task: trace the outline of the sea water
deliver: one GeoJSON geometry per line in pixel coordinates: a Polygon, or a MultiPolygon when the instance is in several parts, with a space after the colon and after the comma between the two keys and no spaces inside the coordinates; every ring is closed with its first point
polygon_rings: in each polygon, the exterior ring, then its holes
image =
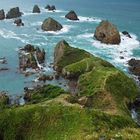
{"type": "MultiPolygon", "coordinates": [[[[7,71],[0,72],[0,91],[7,91],[11,95],[21,95],[25,86],[31,87],[33,84],[36,77],[34,76],[25,77],[23,74],[19,73],[18,66],[19,62],[18,57],[18,49],[24,46],[29,43],[31,44],[45,49],[46,53],[46,66],[48,65],[53,62],[53,55],[55,44],[64,38],[71,46],[80,48],[85,50],[110,62],[118,68],[128,74],[128,60],[132,58],[140,58],[140,27],[139,29],[140,21],[140,0],[90,0],[86,1],[78,0],[74,1],[70,0],[32,0],[28,1],[22,0],[5,0],[0,2],[0,8],[5,10],[7,12],[10,8],[18,6],[23,14],[22,19],[25,25],[22,27],[18,27],[13,24],[14,19],[0,21],[0,57],[6,57],[8,64],[4,65],[0,63],[0,67],[7,67],[10,69],[7,71]],[[95,29],[102,19],[106,19],[112,22],[117,26],[119,30],[121,35],[121,41],[120,45],[108,45],[101,43],[93,38],[95,29]],[[44,19],[49,18],[47,17],[51,17],[59,21],[63,25],[63,29],[61,31],[53,32],[43,32],[41,29],[41,25],[44,19]],[[75,10],[79,17],[79,21],[72,21],[65,19],[65,16],[69,10],[75,10]],[[50,12],[43,8],[48,4],[55,5],[57,10],[54,12],[50,12]],[[41,10],[41,14],[33,14],[32,9],[35,4],[38,4],[41,10]],[[120,32],[125,30],[128,31],[133,38],[128,38],[120,32]],[[125,59],[121,59],[122,55],[125,59]]],[[[46,72],[49,74],[54,71],[48,67],[46,67],[46,72]]],[[[52,84],[59,84],[60,81],[51,81],[52,84]]],[[[66,81],[61,81],[62,83],[66,81]]]]}

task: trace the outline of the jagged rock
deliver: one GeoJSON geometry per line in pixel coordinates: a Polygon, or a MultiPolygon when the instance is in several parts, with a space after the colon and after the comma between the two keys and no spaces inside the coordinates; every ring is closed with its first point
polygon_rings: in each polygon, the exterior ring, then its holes
{"type": "Polygon", "coordinates": [[[52,18],[50,17],[44,20],[41,28],[43,29],[41,30],[48,31],[57,31],[62,29],[63,28],[61,24],[52,18]]]}
{"type": "Polygon", "coordinates": [[[37,47],[36,50],[36,52],[37,58],[40,64],[43,63],[44,63],[45,59],[45,50],[44,49],[40,50],[41,49],[37,47]]]}
{"type": "Polygon", "coordinates": [[[5,18],[5,13],[3,9],[1,9],[0,12],[0,20],[6,19],[5,18]]]}
{"type": "Polygon", "coordinates": [[[24,22],[23,24],[22,19],[17,19],[14,21],[14,25],[15,24],[18,26],[24,26],[24,22]]]}
{"type": "Polygon", "coordinates": [[[39,5],[35,5],[33,8],[33,13],[40,13],[40,8],[37,6],[39,5]]]}
{"type": "Polygon", "coordinates": [[[124,31],[121,33],[130,38],[132,38],[130,34],[126,31],[124,31]]]}
{"type": "Polygon", "coordinates": [[[44,49],[40,50],[41,49],[37,47],[36,49],[33,45],[30,44],[27,44],[26,46],[19,51],[19,68],[24,71],[27,69],[25,68],[39,69],[43,68],[39,65],[42,64],[43,64],[45,60],[45,53],[44,49]]]}
{"type": "Polygon", "coordinates": [[[140,76],[140,60],[132,59],[128,61],[129,67],[130,65],[129,69],[134,75],[139,76],[140,76]]]}
{"type": "Polygon", "coordinates": [[[103,43],[110,44],[119,44],[121,41],[119,32],[115,26],[111,23],[108,21],[102,21],[96,29],[95,32],[94,36],[95,38],[103,43]]]}
{"type": "Polygon", "coordinates": [[[50,9],[50,7],[52,6],[48,5],[44,8],[46,9],[50,9]]]}
{"type": "Polygon", "coordinates": [[[52,11],[56,10],[55,6],[53,4],[52,6],[48,5],[44,8],[47,9],[50,11],[52,11]]]}
{"type": "Polygon", "coordinates": [[[48,79],[50,81],[54,79],[54,77],[50,75],[43,75],[39,77],[38,80],[41,81],[46,82],[48,79]]]}
{"type": "Polygon", "coordinates": [[[7,105],[9,102],[9,97],[5,92],[1,92],[3,93],[0,93],[0,105],[7,105]]]}
{"type": "Polygon", "coordinates": [[[66,18],[70,20],[79,20],[76,13],[74,11],[70,11],[67,15],[65,15],[66,18]]]}
{"type": "Polygon", "coordinates": [[[19,7],[17,7],[10,9],[10,10],[6,15],[6,19],[16,18],[21,16],[22,14],[19,9],[19,7]]]}

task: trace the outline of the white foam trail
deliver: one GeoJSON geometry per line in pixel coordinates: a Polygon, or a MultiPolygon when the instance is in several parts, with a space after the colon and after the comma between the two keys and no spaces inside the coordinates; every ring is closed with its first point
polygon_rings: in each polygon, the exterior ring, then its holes
{"type": "Polygon", "coordinates": [[[101,19],[94,17],[88,17],[78,16],[79,20],[79,22],[97,22],[97,23],[101,22],[101,19]]]}
{"type": "Polygon", "coordinates": [[[70,25],[63,25],[63,28],[59,31],[38,31],[38,33],[51,34],[57,35],[67,33],[70,29],[72,26],[70,25]]]}
{"type": "MultiPolygon", "coordinates": [[[[74,22],[94,22],[98,23],[101,22],[101,19],[94,17],[88,17],[78,16],[79,20],[74,20],[74,21],[67,19],[67,21],[74,22]]],[[[65,18],[65,16],[60,16],[61,18],[65,18]]]]}
{"type": "Polygon", "coordinates": [[[41,26],[42,22],[43,21],[37,21],[39,22],[31,23],[30,22],[30,26],[41,26]]]}
{"type": "Polygon", "coordinates": [[[82,39],[82,38],[91,39],[93,38],[93,34],[91,33],[87,33],[85,34],[81,34],[77,36],[77,38],[82,39]]]}
{"type": "Polygon", "coordinates": [[[24,43],[28,43],[28,41],[24,39],[19,37],[17,34],[12,31],[7,30],[5,29],[1,29],[0,32],[0,36],[7,39],[14,39],[19,40],[24,43]]]}

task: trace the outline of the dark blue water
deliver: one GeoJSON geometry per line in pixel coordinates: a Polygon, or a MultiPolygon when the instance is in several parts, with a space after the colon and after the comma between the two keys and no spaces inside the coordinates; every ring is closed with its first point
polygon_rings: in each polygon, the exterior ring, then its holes
{"type": "MultiPolygon", "coordinates": [[[[57,42],[63,39],[67,40],[72,46],[84,49],[95,55],[107,60],[113,64],[118,68],[122,70],[127,73],[127,62],[130,58],[135,57],[140,58],[140,42],[139,44],[140,36],[140,27],[139,29],[140,21],[140,1],[138,0],[90,0],[86,1],[78,0],[74,1],[70,0],[32,0],[28,1],[22,0],[5,0],[0,2],[0,8],[5,10],[6,12],[12,7],[19,6],[24,15],[22,18],[26,26],[19,28],[13,24],[13,20],[5,20],[0,22],[0,57],[6,57],[8,61],[7,67],[11,70],[3,72],[0,72],[0,91],[7,90],[11,94],[16,94],[20,95],[23,91],[23,86],[33,86],[32,80],[37,76],[26,77],[18,72],[18,57],[17,48],[25,45],[28,43],[38,46],[45,49],[47,53],[46,66],[53,61],[53,54],[54,48],[57,42]],[[106,45],[99,42],[93,39],[93,34],[96,27],[102,19],[107,19],[115,24],[119,28],[120,32],[126,30],[130,33],[133,38],[129,39],[121,34],[122,41],[120,45],[106,45]],[[60,22],[64,27],[61,31],[57,32],[50,32],[44,33],[40,28],[43,20],[49,16],[54,18],[60,22]],[[79,16],[80,22],[73,22],[65,19],[64,16],[70,10],[75,10],[79,16]],[[52,4],[56,5],[57,11],[53,13],[46,10],[43,8],[48,4],[52,4]],[[34,4],[38,4],[41,9],[41,14],[32,14],[32,8],[34,4]],[[122,55],[124,56],[124,60],[119,59],[122,55]],[[123,51],[124,53],[120,55],[120,51],[123,51]]],[[[47,66],[46,73],[50,73],[52,72],[47,66]]],[[[57,84],[61,81],[54,81],[53,84],[57,84]]]]}

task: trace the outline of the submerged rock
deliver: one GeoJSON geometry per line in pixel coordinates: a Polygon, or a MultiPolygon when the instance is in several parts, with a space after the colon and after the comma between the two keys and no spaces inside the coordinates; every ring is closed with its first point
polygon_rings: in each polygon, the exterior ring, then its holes
{"type": "Polygon", "coordinates": [[[7,61],[5,57],[1,58],[0,59],[0,64],[7,64],[7,61]]]}
{"type": "Polygon", "coordinates": [[[8,19],[20,17],[22,14],[19,9],[19,7],[14,7],[16,8],[11,8],[9,12],[6,14],[6,18],[8,19]]]}
{"type": "Polygon", "coordinates": [[[36,49],[33,45],[29,44],[24,47],[25,48],[20,49],[19,54],[19,68],[24,71],[28,68],[37,69],[42,69],[41,63],[42,64],[43,64],[45,60],[45,52],[43,48],[41,51],[41,49],[37,47],[36,49]]]}
{"type": "Polygon", "coordinates": [[[14,21],[14,25],[15,24],[18,26],[24,26],[24,22],[23,24],[22,19],[17,19],[14,21]]]}
{"type": "Polygon", "coordinates": [[[71,20],[79,20],[77,15],[73,10],[71,11],[67,14],[64,16],[68,19],[71,20]]]}
{"type": "Polygon", "coordinates": [[[129,69],[134,75],[139,76],[140,76],[140,60],[132,59],[128,61],[129,67],[130,65],[129,69]]]}
{"type": "Polygon", "coordinates": [[[124,31],[121,33],[130,38],[132,38],[130,34],[126,31],[124,31]]]}
{"type": "Polygon", "coordinates": [[[35,5],[33,8],[33,13],[40,13],[40,9],[38,5],[35,5]]]}
{"type": "Polygon", "coordinates": [[[57,31],[62,29],[63,28],[61,24],[52,18],[50,17],[46,19],[43,21],[42,27],[41,25],[42,30],[47,31],[57,31]]]}
{"type": "Polygon", "coordinates": [[[95,38],[103,43],[110,44],[119,44],[121,41],[119,32],[115,26],[111,23],[108,21],[102,21],[96,28],[94,36],[95,38]]]}
{"type": "Polygon", "coordinates": [[[5,13],[3,9],[1,9],[0,12],[0,20],[4,20],[5,18],[5,13]]]}

